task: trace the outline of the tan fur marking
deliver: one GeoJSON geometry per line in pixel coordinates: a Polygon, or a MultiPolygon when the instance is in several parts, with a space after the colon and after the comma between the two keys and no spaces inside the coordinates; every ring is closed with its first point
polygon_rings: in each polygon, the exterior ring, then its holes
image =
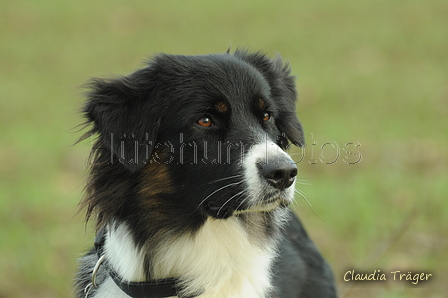
{"type": "Polygon", "coordinates": [[[224,113],[228,111],[228,106],[223,102],[218,102],[215,106],[215,107],[219,112],[224,113]]]}
{"type": "Polygon", "coordinates": [[[260,111],[264,111],[265,110],[265,106],[266,106],[264,101],[260,98],[258,100],[258,106],[260,110],[260,111]]]}
{"type": "Polygon", "coordinates": [[[153,162],[145,166],[142,173],[142,185],[140,193],[146,197],[152,197],[159,194],[166,193],[170,193],[173,191],[171,186],[172,184],[169,174],[167,165],[163,163],[159,163],[153,162]]]}

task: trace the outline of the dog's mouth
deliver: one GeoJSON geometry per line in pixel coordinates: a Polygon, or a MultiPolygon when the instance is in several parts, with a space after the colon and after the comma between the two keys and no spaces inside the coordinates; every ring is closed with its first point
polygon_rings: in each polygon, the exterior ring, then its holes
{"type": "Polygon", "coordinates": [[[202,205],[202,210],[205,215],[210,216],[217,219],[225,219],[231,216],[233,212],[232,208],[228,207],[225,207],[221,205],[220,206],[216,205],[211,202],[206,202],[206,203],[202,205]]]}
{"type": "Polygon", "coordinates": [[[210,216],[217,219],[225,219],[230,217],[234,215],[245,213],[252,213],[269,212],[279,208],[284,208],[290,205],[291,201],[288,199],[281,196],[275,196],[267,199],[251,205],[245,204],[239,204],[238,206],[234,207],[217,206],[210,202],[207,202],[202,208],[206,215],[210,216]]]}
{"type": "Polygon", "coordinates": [[[256,204],[249,206],[246,208],[235,210],[234,214],[249,213],[265,212],[269,212],[279,208],[284,208],[290,205],[291,201],[287,199],[283,198],[285,197],[276,196],[260,202],[256,204]]]}

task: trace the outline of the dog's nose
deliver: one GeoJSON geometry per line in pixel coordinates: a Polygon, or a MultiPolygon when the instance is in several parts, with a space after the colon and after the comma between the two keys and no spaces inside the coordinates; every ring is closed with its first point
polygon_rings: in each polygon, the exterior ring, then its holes
{"type": "Polygon", "coordinates": [[[267,163],[262,166],[261,171],[262,176],[274,187],[278,189],[283,190],[287,188],[293,184],[294,180],[297,175],[297,168],[295,164],[291,160],[290,162],[285,160],[280,160],[273,163],[267,163]]]}

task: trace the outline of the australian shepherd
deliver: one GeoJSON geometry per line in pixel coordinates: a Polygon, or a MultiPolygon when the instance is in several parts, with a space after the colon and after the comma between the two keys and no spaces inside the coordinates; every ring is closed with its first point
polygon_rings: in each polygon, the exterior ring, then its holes
{"type": "Polygon", "coordinates": [[[94,217],[97,229],[96,246],[81,259],[76,281],[76,297],[111,298],[121,297],[146,298],[178,297],[183,298],[288,298],[309,297],[316,298],[337,297],[332,272],[308,236],[298,219],[287,207],[294,200],[297,165],[286,152],[290,145],[304,146],[303,129],[295,113],[296,92],[294,79],[287,64],[279,57],[272,59],[262,54],[238,50],[232,53],[195,56],[157,55],[142,69],[123,77],[91,80],[83,112],[89,129],[84,138],[97,135],[91,158],[91,166],[82,206],[86,209],[88,219],[94,217]]]}

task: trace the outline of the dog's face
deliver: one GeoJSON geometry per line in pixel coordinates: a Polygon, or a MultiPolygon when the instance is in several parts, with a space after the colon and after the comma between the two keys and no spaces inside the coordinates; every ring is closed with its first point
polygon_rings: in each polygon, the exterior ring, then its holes
{"type": "MultiPolygon", "coordinates": [[[[154,213],[170,219],[188,216],[223,218],[246,212],[264,212],[290,203],[294,193],[294,180],[298,169],[286,152],[289,141],[298,146],[304,145],[302,128],[295,114],[296,91],[293,77],[280,59],[272,60],[262,55],[238,51],[233,54],[198,56],[181,56],[161,55],[152,60],[147,67],[126,77],[110,80],[95,80],[84,111],[89,123],[93,123],[92,133],[99,133],[98,146],[108,149],[97,153],[98,166],[93,165],[92,174],[101,170],[117,177],[117,184],[133,185],[115,190],[126,197],[108,204],[98,202],[90,203],[92,208],[99,208],[100,213],[114,212],[114,216],[130,217],[135,212],[154,213]]],[[[97,189],[102,179],[97,178],[94,182],[97,189]]],[[[106,192],[117,186],[111,185],[106,192]]]]}

